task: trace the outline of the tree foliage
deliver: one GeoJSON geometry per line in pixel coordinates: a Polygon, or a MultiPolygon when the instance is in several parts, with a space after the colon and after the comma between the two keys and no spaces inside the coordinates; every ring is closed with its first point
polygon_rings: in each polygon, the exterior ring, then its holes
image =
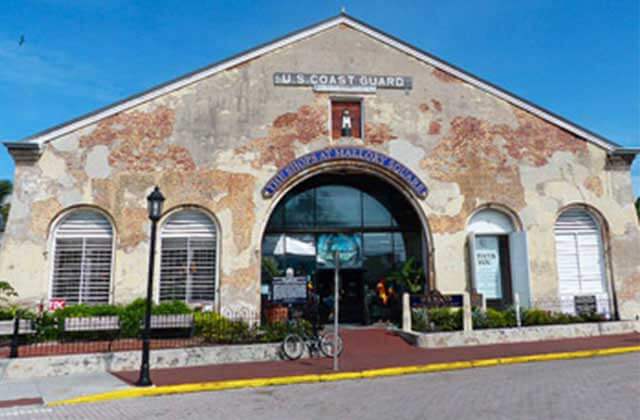
{"type": "Polygon", "coordinates": [[[10,298],[17,297],[18,295],[14,288],[7,282],[5,281],[0,281],[0,306],[4,306],[5,304],[9,302],[10,298]]]}
{"type": "Polygon", "coordinates": [[[635,204],[638,217],[640,220],[640,198],[639,196],[636,200],[635,204]]]}
{"type": "Polygon", "coordinates": [[[0,180],[0,214],[5,223],[7,222],[9,212],[10,204],[4,204],[5,199],[12,193],[13,189],[13,183],[9,180],[0,180]]]}

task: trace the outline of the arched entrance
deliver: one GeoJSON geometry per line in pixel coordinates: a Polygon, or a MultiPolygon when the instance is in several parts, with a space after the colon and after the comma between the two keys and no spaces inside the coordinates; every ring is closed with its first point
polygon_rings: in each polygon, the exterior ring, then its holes
{"type": "Polygon", "coordinates": [[[322,306],[321,316],[327,317],[333,292],[334,265],[331,250],[337,247],[341,250],[341,322],[363,323],[392,318],[391,307],[397,308],[400,297],[397,289],[403,285],[388,278],[410,260],[424,272],[424,287],[426,287],[428,273],[427,240],[420,217],[406,196],[393,185],[380,177],[363,172],[352,173],[323,172],[301,182],[285,194],[274,209],[267,224],[262,242],[262,284],[263,298],[267,304],[274,299],[272,284],[288,274],[307,279],[312,283],[326,304],[322,306]],[[395,286],[396,295],[389,298],[385,304],[380,296],[380,280],[388,287],[395,286]]]}

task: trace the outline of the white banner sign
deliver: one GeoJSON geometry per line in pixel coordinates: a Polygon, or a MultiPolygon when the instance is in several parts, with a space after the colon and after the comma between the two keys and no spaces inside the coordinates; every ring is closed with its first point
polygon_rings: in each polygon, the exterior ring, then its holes
{"type": "Polygon", "coordinates": [[[499,246],[497,237],[476,237],[476,247],[475,254],[477,291],[483,295],[488,299],[498,299],[502,298],[502,284],[500,262],[499,246]]]}

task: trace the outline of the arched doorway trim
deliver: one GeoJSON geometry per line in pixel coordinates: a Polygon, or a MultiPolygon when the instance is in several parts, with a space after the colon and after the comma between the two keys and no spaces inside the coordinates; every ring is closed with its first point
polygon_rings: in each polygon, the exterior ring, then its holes
{"type": "Polygon", "coordinates": [[[515,231],[523,231],[523,224],[517,212],[516,212],[509,207],[505,205],[498,203],[490,202],[477,207],[469,216],[467,220],[467,227],[471,222],[471,221],[476,215],[484,210],[492,210],[500,212],[509,218],[512,224],[515,231]]]}
{"type": "Polygon", "coordinates": [[[381,284],[395,288],[395,281],[386,277],[412,259],[426,268],[430,266],[424,251],[427,246],[424,226],[411,200],[417,201],[411,192],[397,186],[374,166],[356,162],[333,162],[310,174],[301,174],[295,185],[289,184],[287,193],[280,191],[270,204],[276,206],[271,211],[261,243],[262,281],[261,291],[266,302],[282,303],[280,294],[276,292],[278,282],[282,282],[286,272],[287,276],[293,275],[299,281],[304,278],[310,279],[321,297],[329,296],[333,269],[331,254],[327,250],[334,245],[345,252],[340,265],[344,283],[344,303],[348,309],[341,320],[345,322],[358,322],[362,319],[377,319],[386,304],[371,300],[371,291],[375,295],[381,284]]]}
{"type": "Polygon", "coordinates": [[[335,161],[352,161],[365,163],[391,174],[404,184],[417,197],[421,199],[426,198],[428,191],[427,187],[414,172],[398,161],[382,153],[362,147],[345,147],[341,146],[323,149],[306,154],[292,161],[282,168],[267,182],[262,191],[263,196],[267,198],[271,197],[275,194],[293,177],[316,166],[335,161]]]}
{"type": "MultiPolygon", "coordinates": [[[[409,188],[406,182],[402,182],[390,171],[380,171],[378,166],[364,161],[357,161],[345,159],[340,159],[323,163],[312,167],[304,171],[295,174],[284,182],[271,197],[272,201],[269,206],[261,223],[260,232],[263,239],[266,232],[267,226],[275,209],[284,197],[297,186],[303,182],[318,175],[326,173],[343,173],[347,174],[354,173],[366,174],[378,177],[388,183],[405,197],[414,210],[421,224],[425,245],[423,249],[423,261],[429,289],[437,289],[437,283],[433,239],[428,221],[419,201],[409,188]]],[[[260,244],[260,249],[255,251],[257,256],[262,254],[262,238],[260,244]]]]}

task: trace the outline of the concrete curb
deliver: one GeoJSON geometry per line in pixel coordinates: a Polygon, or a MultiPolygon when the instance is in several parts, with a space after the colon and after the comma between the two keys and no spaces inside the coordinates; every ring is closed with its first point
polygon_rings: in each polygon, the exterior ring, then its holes
{"type": "Polygon", "coordinates": [[[586,358],[617,355],[635,352],[640,352],[640,346],[629,346],[604,349],[510,357],[474,360],[377,369],[352,372],[302,375],[253,379],[233,380],[142,388],[133,388],[90,395],[64,400],[56,401],[46,404],[50,407],[117,400],[153,396],[210,391],[216,391],[236,389],[325,382],[395,376],[476,368],[525,363],[586,358]]]}

